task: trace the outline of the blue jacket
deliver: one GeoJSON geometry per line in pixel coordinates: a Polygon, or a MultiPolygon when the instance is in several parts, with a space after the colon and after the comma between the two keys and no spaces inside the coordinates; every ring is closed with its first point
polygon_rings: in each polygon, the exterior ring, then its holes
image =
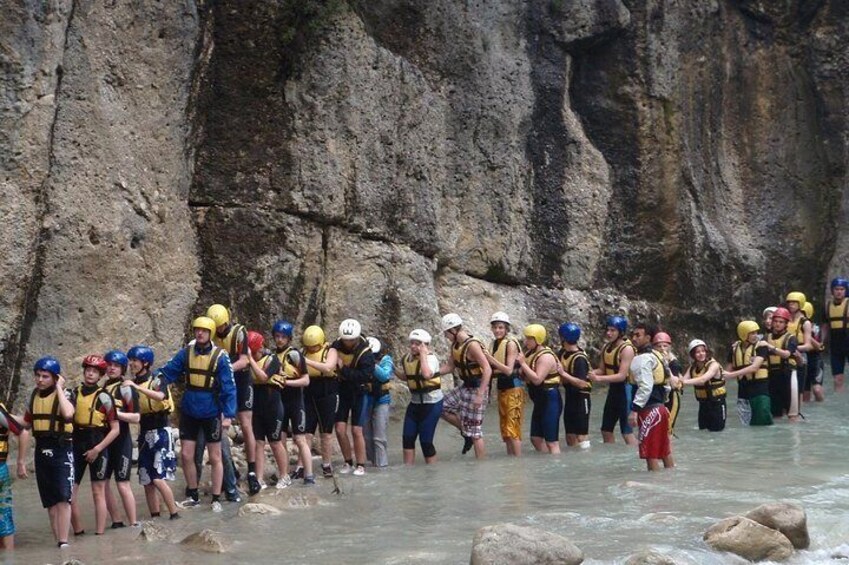
{"type": "MultiPolygon", "coordinates": [[[[374,386],[378,387],[382,384],[386,383],[390,381],[394,372],[394,364],[391,355],[385,355],[374,368],[373,375],[376,382],[374,386]]],[[[376,399],[375,404],[379,405],[384,404],[389,404],[391,400],[391,395],[387,392],[376,399]]]]}
{"type": "MultiPolygon", "coordinates": [[[[216,381],[218,385],[218,390],[210,392],[191,390],[186,390],[183,396],[181,404],[181,411],[191,417],[198,419],[206,419],[218,417],[223,414],[227,418],[234,418],[236,414],[236,389],[230,360],[228,354],[222,350],[216,369],[216,381]]],[[[168,363],[158,370],[166,383],[171,384],[187,376],[186,368],[187,360],[186,348],[181,348],[168,363]]],[[[212,349],[212,343],[201,349],[196,343],[194,347],[197,354],[206,354],[212,349]]]]}

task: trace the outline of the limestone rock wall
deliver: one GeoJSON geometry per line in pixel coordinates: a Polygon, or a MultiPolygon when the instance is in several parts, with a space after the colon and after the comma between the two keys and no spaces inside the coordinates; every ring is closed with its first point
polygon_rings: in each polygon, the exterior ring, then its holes
{"type": "Polygon", "coordinates": [[[229,303],[238,319],[264,330],[278,317],[324,325],[332,336],[340,319],[353,315],[397,346],[414,325],[435,330],[441,313],[456,309],[482,334],[493,309],[506,309],[519,324],[540,320],[552,330],[565,318],[596,326],[610,310],[660,321],[683,341],[694,334],[727,341],[736,318],[776,302],[791,287],[821,297],[829,277],[846,269],[846,130],[849,7],[837,0],[796,0],[778,4],[737,0],[553,0],[542,2],[425,0],[201,2],[9,1],[0,16],[0,247],[4,256],[0,297],[0,390],[11,396],[34,357],[50,350],[72,367],[87,351],[150,341],[162,357],[180,344],[188,319],[214,301],[229,303]]]}

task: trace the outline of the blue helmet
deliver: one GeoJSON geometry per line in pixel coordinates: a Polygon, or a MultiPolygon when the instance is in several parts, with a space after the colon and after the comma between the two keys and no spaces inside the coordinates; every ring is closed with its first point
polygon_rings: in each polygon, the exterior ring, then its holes
{"type": "Polygon", "coordinates": [[[136,359],[151,366],[154,361],[154,353],[151,348],[143,345],[138,345],[129,349],[127,356],[130,359],[136,359]]]}
{"type": "Polygon", "coordinates": [[[849,291],[849,281],[845,278],[841,277],[837,277],[832,280],[830,285],[831,289],[838,287],[842,287],[848,291],[849,291]]]}
{"type": "Polygon", "coordinates": [[[41,371],[46,371],[52,373],[53,375],[57,375],[61,374],[61,369],[59,361],[53,357],[47,356],[37,360],[34,366],[34,372],[41,371]]]}
{"type": "Polygon", "coordinates": [[[606,322],[606,326],[615,328],[622,334],[626,334],[628,327],[628,323],[626,318],[616,315],[608,316],[606,322]]]}
{"type": "Polygon", "coordinates": [[[293,334],[293,326],[290,322],[283,320],[279,320],[274,323],[272,330],[272,334],[281,334],[291,338],[293,334]]]}
{"type": "Polygon", "coordinates": [[[560,324],[558,332],[561,338],[566,342],[573,345],[577,343],[581,334],[581,329],[577,324],[570,322],[560,324]]]}
{"type": "Polygon", "coordinates": [[[104,360],[108,363],[114,363],[126,368],[128,364],[128,359],[126,355],[121,351],[117,350],[109,350],[104,356],[104,360]]]}

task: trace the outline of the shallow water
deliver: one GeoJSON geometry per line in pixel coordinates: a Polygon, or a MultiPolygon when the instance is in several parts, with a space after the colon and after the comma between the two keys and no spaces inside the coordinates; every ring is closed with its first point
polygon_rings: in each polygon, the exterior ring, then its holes
{"type": "MultiPolygon", "coordinates": [[[[563,534],[583,549],[588,563],[618,563],[638,549],[650,547],[700,564],[741,562],[737,558],[708,551],[701,538],[705,529],[719,519],[776,499],[798,502],[806,508],[813,547],[796,555],[790,563],[847,563],[830,555],[849,552],[849,459],[846,448],[849,431],[849,395],[829,397],[824,404],[805,405],[806,422],[795,426],[782,421],[771,428],[744,428],[732,417],[725,432],[713,434],[695,429],[697,402],[689,395],[683,404],[673,448],[677,469],[649,475],[632,447],[602,445],[596,431],[591,449],[554,456],[534,455],[526,439],[524,458],[507,458],[498,437],[497,406],[491,404],[485,425],[490,457],[481,463],[460,454],[461,440],[449,425],[441,422],[436,443],[441,460],[437,466],[400,467],[400,422],[392,422],[392,468],[381,472],[371,471],[364,477],[339,476],[344,496],[331,495],[332,481],[320,479],[315,491],[323,501],[318,507],[288,510],[281,516],[236,517],[237,504],[225,504],[224,514],[214,515],[206,508],[181,511],[185,519],[174,523],[175,531],[189,533],[205,527],[224,532],[236,542],[230,553],[220,556],[188,551],[166,542],[135,542],[136,533],[129,528],[74,540],[71,550],[55,550],[45,511],[40,508],[34,480],[14,483],[19,546],[10,562],[56,563],[74,556],[85,562],[225,563],[240,560],[261,563],[300,562],[375,563],[468,563],[473,535],[480,526],[509,521],[563,534]]],[[[603,391],[596,391],[591,429],[599,428],[603,391]]],[[[83,501],[90,501],[87,476],[82,489],[83,501]]],[[[182,495],[182,482],[174,483],[175,494],[182,495]]],[[[86,520],[88,531],[94,530],[90,511],[86,520]]],[[[139,488],[140,510],[145,501],[139,488]]]]}

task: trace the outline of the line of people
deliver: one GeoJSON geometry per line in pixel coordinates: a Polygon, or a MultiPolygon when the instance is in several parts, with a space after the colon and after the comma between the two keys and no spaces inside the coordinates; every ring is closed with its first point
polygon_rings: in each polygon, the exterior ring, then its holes
{"type": "MultiPolygon", "coordinates": [[[[500,311],[491,316],[492,341],[488,344],[470,334],[457,313],[444,315],[440,330],[452,347],[443,364],[430,349],[432,336],[420,327],[409,334],[409,348],[396,366],[383,340],[363,336],[360,322],[350,319],[341,322],[338,339],[329,343],[322,328],[312,325],[303,330],[300,349],[295,348],[293,324],[282,320],[272,326],[273,351],[266,350],[264,335],[231,322],[229,309],[217,303],[192,322],[192,340],[161,367],[153,371],[154,352],[144,345],[84,357],[82,383],[67,391],[58,360],[45,356],[34,364],[35,387],[24,415],[19,418],[0,406],[0,498],[11,498],[6,460],[9,433],[21,435],[17,476],[26,477],[24,462],[30,429],[36,441],[35,465],[39,491],[59,546],[67,545],[70,526],[76,535],[84,534],[76,494],[87,467],[91,469],[96,535],[105,532],[108,514],[114,528],[125,526],[109,482],[113,477],[128,524],[137,525],[136,506],[129,482],[133,451],[129,423],[139,423],[138,473],[152,517],[160,516],[162,500],[172,520],[180,517],[178,509],[200,505],[198,486],[204,449],[208,454],[212,477],[212,511],[220,512],[222,494],[230,501],[241,501],[226,432],[233,420],[238,420],[245,445],[248,491],[252,496],[265,487],[265,445],[269,446],[278,468],[277,488],[287,488],[296,478],[315,485],[311,448],[313,437],[318,432],[322,476],[333,477],[332,454],[334,432],[343,454],[342,474],[364,475],[367,461],[379,467],[388,466],[386,431],[393,380],[405,382],[411,393],[402,431],[403,463],[414,464],[416,441],[427,464],[437,461],[433,439],[440,418],[458,429],[464,440],[463,451],[486,456],[482,427],[492,382],[496,384],[501,435],[509,455],[521,455],[525,392],[533,404],[529,436],[536,451],[558,453],[561,416],[567,447],[588,448],[592,388],[597,382],[609,385],[602,413],[601,438],[612,444],[617,424],[626,444],[637,445],[650,470],[674,466],[670,440],[677,419],[683,386],[693,386],[699,406],[698,428],[718,432],[726,426],[726,381],[739,380],[737,410],[746,425],[770,425],[777,416],[798,421],[803,400],[824,399],[821,354],[829,337],[836,390],[843,387],[843,368],[849,353],[849,280],[834,278],[824,324],[813,323],[813,306],[800,291],[788,293],[785,305],[764,310],[765,336],[754,319],[740,322],[724,368],[703,340],[690,341],[686,371],[672,351],[672,337],[645,324],[636,324],[630,332],[626,318],[612,315],[606,321],[604,345],[596,368],[579,344],[582,328],[570,321],[559,326],[560,349],[549,348],[546,327],[533,323],[524,328],[521,340],[511,334],[510,316],[500,311]],[[179,426],[187,499],[177,504],[167,481],[175,480],[176,456],[168,419],[174,407],[169,385],[184,383],[179,426]],[[299,463],[291,473],[285,443],[288,432],[299,450],[299,463]],[[443,377],[458,377],[459,385],[443,393],[443,377]]],[[[0,513],[0,542],[11,546],[14,527],[10,505],[0,513]]]]}

